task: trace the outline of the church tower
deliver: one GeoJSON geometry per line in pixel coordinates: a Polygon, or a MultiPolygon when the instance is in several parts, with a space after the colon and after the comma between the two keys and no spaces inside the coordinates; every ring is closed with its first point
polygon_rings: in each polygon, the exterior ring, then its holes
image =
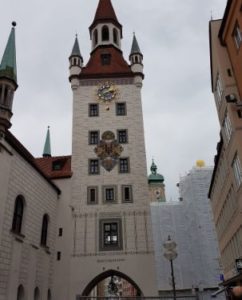
{"type": "Polygon", "coordinates": [[[73,218],[73,238],[71,262],[70,291],[70,299],[76,299],[80,296],[87,296],[98,283],[109,276],[117,275],[125,279],[135,287],[138,295],[153,296],[157,295],[155,272],[148,189],[141,94],[143,75],[143,57],[135,35],[131,49],[130,59],[131,65],[127,63],[123,56],[121,42],[123,37],[122,26],[118,20],[110,0],[100,0],[97,9],[93,22],[90,27],[91,51],[89,61],[84,65],[77,37],[70,58],[70,81],[73,93],[73,129],[72,152],[72,198],[71,203],[73,218]]]}

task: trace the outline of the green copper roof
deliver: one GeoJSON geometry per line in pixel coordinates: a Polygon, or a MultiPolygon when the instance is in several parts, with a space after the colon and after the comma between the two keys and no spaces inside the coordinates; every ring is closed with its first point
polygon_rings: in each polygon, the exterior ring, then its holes
{"type": "Polygon", "coordinates": [[[136,37],[134,33],[133,38],[133,40],[131,50],[131,54],[133,54],[137,53],[141,54],[141,53],[136,37]]]}
{"type": "Polygon", "coordinates": [[[164,181],[164,177],[161,175],[157,173],[157,167],[155,163],[154,164],[154,160],[152,160],[152,164],[150,169],[151,171],[151,173],[148,178],[148,182],[150,183],[154,182],[152,183],[157,182],[157,183],[159,182],[163,183],[164,181]]]}
{"type": "Polygon", "coordinates": [[[81,58],[81,54],[78,40],[77,36],[76,36],[74,44],[72,51],[71,56],[80,56],[81,58]]]}
{"type": "Polygon", "coordinates": [[[50,137],[50,133],[49,126],[48,126],[46,138],[43,152],[43,157],[51,157],[51,150],[50,137]]]}
{"type": "Polygon", "coordinates": [[[10,33],[6,48],[5,49],[2,59],[0,67],[0,76],[3,76],[15,81],[17,84],[17,74],[16,59],[16,55],[15,36],[15,28],[16,24],[14,21],[12,24],[13,26],[10,33]]]}

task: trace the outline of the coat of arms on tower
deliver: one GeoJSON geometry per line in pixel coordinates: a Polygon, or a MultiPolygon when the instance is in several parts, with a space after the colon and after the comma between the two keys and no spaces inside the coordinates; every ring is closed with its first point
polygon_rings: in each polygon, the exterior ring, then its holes
{"type": "Polygon", "coordinates": [[[94,150],[94,151],[100,160],[101,164],[104,168],[106,170],[109,172],[114,168],[117,163],[120,156],[123,150],[123,147],[115,140],[115,136],[113,132],[109,131],[107,131],[102,134],[102,139],[94,150]]]}

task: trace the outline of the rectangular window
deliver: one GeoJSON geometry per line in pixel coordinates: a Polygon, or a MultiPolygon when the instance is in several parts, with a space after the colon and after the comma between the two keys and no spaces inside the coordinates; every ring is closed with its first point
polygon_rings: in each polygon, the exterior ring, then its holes
{"type": "Polygon", "coordinates": [[[117,202],[116,190],[116,186],[104,186],[103,189],[103,199],[104,203],[112,203],[117,202]]]}
{"type": "Polygon", "coordinates": [[[119,161],[119,172],[122,173],[129,173],[129,159],[127,158],[120,158],[119,161]]]}
{"type": "Polygon", "coordinates": [[[225,139],[227,143],[228,143],[231,137],[232,133],[232,129],[231,122],[227,113],[226,113],[223,124],[223,128],[225,136],[225,139]]]}
{"type": "Polygon", "coordinates": [[[119,219],[109,219],[105,220],[100,220],[100,251],[109,251],[122,250],[122,235],[121,220],[119,219]]]}
{"type": "Polygon", "coordinates": [[[89,143],[90,145],[94,145],[98,144],[99,140],[99,131],[90,131],[89,134],[89,143]]]}
{"type": "Polygon", "coordinates": [[[117,131],[118,141],[120,143],[128,143],[128,134],[126,129],[122,129],[124,130],[119,130],[117,131]]]}
{"type": "Polygon", "coordinates": [[[103,53],[105,54],[101,54],[101,61],[102,65],[110,65],[111,63],[111,54],[107,53],[103,53]]]}
{"type": "Polygon", "coordinates": [[[99,160],[97,159],[90,159],[89,162],[89,174],[93,175],[98,174],[99,174],[99,160]]]}
{"type": "Polygon", "coordinates": [[[59,232],[58,235],[60,238],[63,234],[63,228],[59,228],[59,232]]]}
{"type": "Polygon", "coordinates": [[[57,253],[57,261],[60,261],[61,259],[61,252],[59,250],[57,253]]]}
{"type": "Polygon", "coordinates": [[[220,106],[222,99],[223,92],[223,88],[220,76],[218,73],[216,84],[215,91],[215,95],[218,107],[219,106],[220,106]]]}
{"type": "Polygon", "coordinates": [[[99,116],[99,108],[98,104],[89,104],[89,117],[95,117],[99,116]]]}
{"type": "Polygon", "coordinates": [[[242,34],[239,26],[237,22],[234,28],[233,35],[235,44],[237,49],[239,49],[242,41],[242,34]]]}
{"type": "Polygon", "coordinates": [[[90,186],[92,187],[88,187],[87,190],[87,200],[88,204],[97,204],[98,202],[98,187],[96,186],[90,186]]]}
{"type": "Polygon", "coordinates": [[[122,188],[122,202],[133,202],[132,187],[133,186],[127,185],[123,185],[122,188]]]}
{"type": "Polygon", "coordinates": [[[241,185],[242,181],[242,172],[240,158],[239,160],[238,154],[236,154],[233,161],[232,165],[233,171],[235,178],[235,180],[238,188],[241,185]]]}
{"type": "Polygon", "coordinates": [[[121,116],[123,116],[127,114],[126,109],[126,103],[122,102],[123,103],[116,103],[116,115],[121,116]]]}

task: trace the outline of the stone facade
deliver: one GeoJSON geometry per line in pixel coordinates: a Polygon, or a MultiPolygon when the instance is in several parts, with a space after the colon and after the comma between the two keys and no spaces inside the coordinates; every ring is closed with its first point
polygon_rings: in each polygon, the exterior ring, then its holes
{"type": "MultiPolygon", "coordinates": [[[[238,274],[235,265],[236,259],[242,256],[242,224],[241,217],[242,209],[242,170],[241,166],[242,158],[241,119],[241,94],[242,90],[241,79],[241,70],[240,66],[242,57],[241,44],[241,26],[242,22],[241,13],[241,5],[240,1],[228,1],[223,19],[211,21],[209,26],[210,32],[211,80],[221,132],[221,139],[217,146],[217,154],[215,157],[215,166],[210,187],[209,196],[211,200],[221,256],[225,278],[229,280],[238,274]]],[[[231,280],[229,284],[233,284],[231,280]]]]}
{"type": "Polygon", "coordinates": [[[53,280],[55,249],[56,223],[56,217],[58,201],[59,196],[57,190],[36,170],[31,165],[23,156],[16,151],[15,147],[2,138],[0,142],[0,178],[1,194],[1,199],[0,203],[1,207],[0,240],[0,300],[13,299],[17,299],[17,290],[20,284],[23,286],[25,295],[29,300],[33,298],[34,289],[37,287],[41,290],[42,297],[46,297],[49,289],[51,293],[53,289],[53,280]],[[22,195],[24,199],[24,209],[21,233],[17,234],[11,230],[13,220],[15,201],[18,195],[22,195]],[[48,235],[46,247],[40,245],[43,214],[48,214],[49,218],[48,235]]]}

